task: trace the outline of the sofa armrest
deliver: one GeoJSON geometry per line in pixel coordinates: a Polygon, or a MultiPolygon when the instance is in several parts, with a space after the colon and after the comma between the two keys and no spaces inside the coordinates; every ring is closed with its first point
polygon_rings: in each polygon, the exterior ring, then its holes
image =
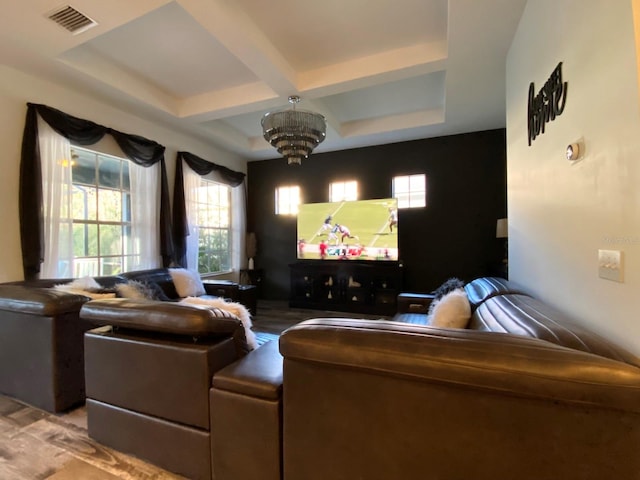
{"type": "Polygon", "coordinates": [[[292,360],[361,371],[368,374],[398,377],[422,383],[431,383],[475,390],[491,391],[503,395],[512,395],[585,406],[589,405],[640,413],[640,369],[631,365],[556,345],[537,339],[507,334],[459,329],[448,329],[386,321],[322,318],[305,321],[285,331],[280,339],[280,349],[286,362],[292,360]]]}
{"type": "Polygon", "coordinates": [[[81,318],[89,320],[98,325],[109,325],[128,329],[186,336],[196,337],[225,334],[232,334],[243,327],[240,321],[236,316],[220,311],[216,313],[210,309],[203,306],[182,304],[173,302],[119,298],[113,299],[95,300],[85,303],[80,312],[81,318]]]}
{"type": "Polygon", "coordinates": [[[216,389],[251,397],[277,401],[281,399],[282,385],[282,357],[278,349],[278,341],[269,341],[240,360],[220,370],[214,375],[212,386],[216,389]]]}
{"type": "Polygon", "coordinates": [[[82,305],[90,299],[82,295],[78,295],[65,292],[50,288],[36,288],[20,285],[0,285],[0,310],[5,310],[43,316],[52,316],[72,312],[79,312],[82,305]]]}
{"type": "Polygon", "coordinates": [[[435,297],[433,294],[407,293],[400,293],[397,297],[397,313],[410,313],[427,314],[430,306],[435,297]]]}

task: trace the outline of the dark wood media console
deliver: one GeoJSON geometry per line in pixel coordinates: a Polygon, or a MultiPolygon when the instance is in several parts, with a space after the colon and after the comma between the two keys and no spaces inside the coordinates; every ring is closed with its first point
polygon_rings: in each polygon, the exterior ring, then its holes
{"type": "Polygon", "coordinates": [[[291,290],[290,303],[291,307],[386,315],[393,315],[396,311],[397,295],[402,291],[403,277],[402,265],[397,262],[362,262],[346,260],[322,261],[298,262],[290,265],[291,290]]]}

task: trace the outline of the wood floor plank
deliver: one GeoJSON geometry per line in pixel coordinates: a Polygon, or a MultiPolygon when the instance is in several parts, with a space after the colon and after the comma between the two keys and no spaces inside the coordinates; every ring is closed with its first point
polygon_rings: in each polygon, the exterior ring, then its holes
{"type": "Polygon", "coordinates": [[[59,423],[59,419],[53,418],[40,421],[26,427],[24,431],[37,438],[51,445],[58,447],[74,457],[120,478],[127,480],[172,480],[183,479],[183,477],[176,475],[136,458],[108,448],[88,437],[84,431],[70,424],[63,425],[59,423]]]}
{"type": "Polygon", "coordinates": [[[41,410],[29,407],[24,407],[4,417],[7,421],[13,422],[16,426],[21,427],[25,427],[40,420],[41,420],[49,415],[47,413],[41,410]]]}
{"type": "Polygon", "coordinates": [[[73,458],[69,453],[54,445],[50,444],[27,433],[22,429],[10,423],[3,417],[0,421],[0,434],[3,440],[0,449],[0,479],[23,480],[40,480],[45,479],[73,458]]]}
{"type": "Polygon", "coordinates": [[[0,416],[4,416],[9,415],[14,412],[19,410],[25,408],[25,405],[9,397],[0,395],[0,416]]]}
{"type": "Polygon", "coordinates": [[[65,464],[62,469],[48,477],[46,477],[46,480],[119,480],[120,477],[113,475],[83,461],[75,459],[65,464]]]}
{"type": "Polygon", "coordinates": [[[87,419],[86,406],[82,405],[83,406],[78,407],[73,410],[56,415],[56,418],[67,424],[72,424],[86,432],[88,427],[87,423],[87,419]]]}

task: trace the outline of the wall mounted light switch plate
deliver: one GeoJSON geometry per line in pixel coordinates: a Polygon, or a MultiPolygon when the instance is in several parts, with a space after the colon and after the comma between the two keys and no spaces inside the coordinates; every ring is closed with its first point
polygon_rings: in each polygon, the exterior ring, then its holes
{"type": "Polygon", "coordinates": [[[619,282],[623,282],[623,252],[618,250],[598,250],[598,267],[599,277],[610,280],[619,282]]]}

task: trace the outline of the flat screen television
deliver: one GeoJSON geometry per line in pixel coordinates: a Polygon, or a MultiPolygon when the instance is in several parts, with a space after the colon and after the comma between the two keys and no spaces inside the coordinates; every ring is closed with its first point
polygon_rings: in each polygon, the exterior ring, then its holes
{"type": "Polygon", "coordinates": [[[378,261],[398,261],[398,217],[397,200],[393,198],[380,199],[304,204],[300,205],[297,220],[297,258],[301,260],[355,260],[378,261]]]}

